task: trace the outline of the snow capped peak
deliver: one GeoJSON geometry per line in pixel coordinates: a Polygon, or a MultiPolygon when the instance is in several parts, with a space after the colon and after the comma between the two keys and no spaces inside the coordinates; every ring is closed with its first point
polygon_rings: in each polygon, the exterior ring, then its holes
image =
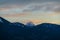
{"type": "Polygon", "coordinates": [[[34,26],[36,25],[31,22],[29,22],[25,24],[27,25],[25,26],[34,26]]]}

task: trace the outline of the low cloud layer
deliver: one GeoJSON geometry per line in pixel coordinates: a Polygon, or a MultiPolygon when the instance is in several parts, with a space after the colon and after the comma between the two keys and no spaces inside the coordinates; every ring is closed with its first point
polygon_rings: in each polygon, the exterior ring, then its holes
{"type": "Polygon", "coordinates": [[[24,5],[13,5],[1,8],[0,9],[0,14],[8,14],[19,13],[30,12],[34,13],[37,12],[35,13],[40,12],[38,13],[45,12],[60,12],[60,3],[58,2],[44,2],[42,3],[33,3],[27,4],[23,6],[24,5]]]}
{"type": "Polygon", "coordinates": [[[60,10],[60,3],[54,2],[48,2],[44,3],[33,3],[27,6],[23,11],[26,12],[30,11],[31,12],[37,12],[35,11],[39,12],[37,11],[44,12],[56,12],[54,11],[59,12],[60,10]]]}

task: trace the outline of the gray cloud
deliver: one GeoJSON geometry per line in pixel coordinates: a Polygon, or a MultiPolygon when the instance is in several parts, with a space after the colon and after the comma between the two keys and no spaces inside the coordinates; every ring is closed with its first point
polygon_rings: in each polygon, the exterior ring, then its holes
{"type": "Polygon", "coordinates": [[[60,0],[0,0],[0,8],[8,8],[8,11],[3,11],[5,10],[0,11],[0,14],[4,13],[2,14],[7,13],[13,13],[17,12],[15,13],[28,12],[39,12],[37,11],[41,12],[42,10],[42,12],[46,11],[44,12],[48,11],[46,12],[50,11],[54,12],[52,11],[56,12],[55,11],[59,12],[60,10],[60,2],[59,4],[60,0]],[[20,6],[23,6],[22,10],[21,8],[20,10],[20,6]],[[15,9],[13,9],[13,10],[9,8],[13,8],[15,9]],[[17,8],[14,8],[16,5],[17,8]]]}
{"type": "Polygon", "coordinates": [[[50,2],[60,2],[60,0],[0,0],[0,7],[7,7],[8,5],[8,7],[12,5],[17,5],[15,6],[20,5],[26,5],[32,3],[39,3],[50,2]]]}
{"type": "Polygon", "coordinates": [[[40,2],[38,3],[43,2],[48,2],[53,1],[51,2],[57,1],[55,2],[60,2],[60,0],[0,0],[0,4],[1,2],[0,6],[2,4],[24,4],[37,2],[37,3],[40,2]]]}
{"type": "Polygon", "coordinates": [[[60,11],[60,3],[56,2],[47,2],[43,3],[40,3],[36,4],[36,3],[28,5],[28,7],[24,9],[23,13],[24,12],[28,12],[29,11],[30,12],[41,11],[45,12],[43,11],[47,12],[45,11],[49,12],[48,11],[54,12],[52,11],[56,12],[54,11],[60,11]]]}

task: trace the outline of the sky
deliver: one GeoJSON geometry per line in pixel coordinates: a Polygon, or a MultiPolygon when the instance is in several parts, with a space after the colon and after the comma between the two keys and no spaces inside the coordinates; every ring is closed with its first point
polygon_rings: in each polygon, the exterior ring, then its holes
{"type": "Polygon", "coordinates": [[[45,23],[49,23],[60,24],[60,0],[0,0],[0,16],[3,17],[11,22],[17,22],[26,23],[31,21],[32,22],[35,24],[45,23]]]}

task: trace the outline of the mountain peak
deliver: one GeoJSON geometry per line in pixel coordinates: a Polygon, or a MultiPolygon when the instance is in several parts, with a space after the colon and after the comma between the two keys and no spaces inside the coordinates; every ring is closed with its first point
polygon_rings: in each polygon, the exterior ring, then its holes
{"type": "Polygon", "coordinates": [[[0,22],[3,23],[11,23],[2,17],[0,17],[0,22]]]}
{"type": "Polygon", "coordinates": [[[36,25],[32,22],[28,22],[27,21],[26,26],[34,26],[36,25]]]}

